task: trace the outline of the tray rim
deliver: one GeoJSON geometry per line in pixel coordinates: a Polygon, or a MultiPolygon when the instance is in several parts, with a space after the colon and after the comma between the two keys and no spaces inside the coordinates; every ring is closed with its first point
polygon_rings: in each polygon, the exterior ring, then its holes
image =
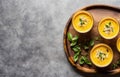
{"type": "MultiPolygon", "coordinates": [[[[63,45],[64,51],[68,60],[72,66],[76,68],[80,71],[86,73],[100,73],[98,72],[94,69],[91,69],[83,67],[79,65],[74,64],[73,58],[71,57],[70,56],[68,52],[67,46],[67,42],[66,39],[67,41],[66,37],[67,39],[66,33],[67,35],[68,27],[71,25],[69,25],[71,21],[72,17],[74,14],[75,13],[80,10],[86,10],[93,7],[105,7],[113,9],[120,10],[120,7],[115,6],[111,5],[99,4],[92,4],[94,5],[90,5],[83,7],[82,7],[74,12],[69,18],[64,28],[63,39],[63,45]],[[65,44],[66,44],[66,45],[65,46],[65,44]]],[[[115,74],[120,73],[120,68],[116,68],[118,69],[111,70],[108,74],[112,75],[115,74]]]]}

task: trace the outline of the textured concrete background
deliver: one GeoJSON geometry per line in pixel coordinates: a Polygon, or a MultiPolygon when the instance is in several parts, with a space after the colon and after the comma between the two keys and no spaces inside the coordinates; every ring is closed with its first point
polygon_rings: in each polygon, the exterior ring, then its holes
{"type": "MultiPolygon", "coordinates": [[[[0,77],[99,77],[101,76],[89,74],[85,75],[84,73],[77,72],[70,64],[67,60],[63,47],[63,33],[65,25],[67,21],[72,14],[74,12],[78,9],[85,6],[92,4],[107,4],[114,5],[119,7],[120,5],[120,0],[0,0],[0,77]]],[[[120,75],[116,75],[113,77],[120,77],[120,75]]]]}

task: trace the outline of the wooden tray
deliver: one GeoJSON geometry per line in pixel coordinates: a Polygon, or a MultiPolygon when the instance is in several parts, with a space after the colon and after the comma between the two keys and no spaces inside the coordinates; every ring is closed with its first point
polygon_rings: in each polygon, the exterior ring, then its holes
{"type": "MultiPolygon", "coordinates": [[[[72,50],[70,46],[70,42],[68,41],[67,34],[69,32],[73,35],[77,35],[79,36],[79,40],[81,41],[85,38],[94,38],[96,36],[100,36],[97,29],[98,24],[101,19],[108,16],[112,17],[117,19],[120,24],[120,8],[112,6],[104,5],[92,5],[90,6],[85,7],[81,9],[78,10],[84,10],[89,12],[93,15],[94,21],[94,25],[92,29],[89,33],[85,34],[81,34],[75,31],[72,25],[72,21],[71,23],[72,17],[73,15],[70,17],[65,27],[64,32],[63,40],[64,48],[66,55],[69,61],[72,65],[73,66],[79,70],[80,71],[82,71],[88,73],[93,73],[102,72],[100,71],[105,69],[99,69],[95,67],[94,66],[94,65],[90,67],[85,65],[81,66],[79,63],[75,63],[73,59],[74,52],[72,50]]],[[[100,43],[105,43],[109,45],[113,50],[114,54],[113,60],[111,64],[115,63],[120,57],[120,53],[118,51],[116,47],[116,41],[119,36],[120,38],[120,33],[119,31],[119,35],[115,38],[111,40],[106,40],[101,37],[101,40],[97,42],[95,42],[95,44],[100,43]]],[[[114,69],[111,68],[112,65],[108,66],[106,70],[104,72],[109,74],[113,74],[120,73],[120,65],[118,68],[114,69]]]]}

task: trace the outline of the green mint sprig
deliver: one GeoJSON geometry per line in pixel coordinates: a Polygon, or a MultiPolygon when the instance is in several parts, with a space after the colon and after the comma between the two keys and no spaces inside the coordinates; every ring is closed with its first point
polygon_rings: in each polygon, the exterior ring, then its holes
{"type": "Polygon", "coordinates": [[[88,59],[86,56],[81,56],[79,61],[80,65],[86,64],[91,65],[92,64],[88,59]]]}
{"type": "Polygon", "coordinates": [[[71,33],[69,31],[67,35],[69,42],[70,40],[70,45],[72,49],[74,52],[74,57],[73,58],[75,62],[78,61],[78,57],[81,52],[81,48],[80,47],[77,43],[78,43],[78,36],[77,35],[73,37],[71,33]]]}

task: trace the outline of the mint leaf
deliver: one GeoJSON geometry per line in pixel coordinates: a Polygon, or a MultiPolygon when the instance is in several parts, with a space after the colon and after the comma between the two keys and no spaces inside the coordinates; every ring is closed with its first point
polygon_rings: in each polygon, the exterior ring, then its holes
{"type": "Polygon", "coordinates": [[[86,50],[90,48],[86,45],[84,45],[84,49],[86,50]]]}
{"type": "Polygon", "coordinates": [[[78,59],[79,53],[80,52],[76,53],[75,53],[73,58],[74,58],[75,63],[78,59]]]}
{"type": "Polygon", "coordinates": [[[109,25],[105,25],[107,29],[108,28],[111,27],[109,25]]]}
{"type": "Polygon", "coordinates": [[[118,67],[118,65],[116,64],[112,64],[112,68],[114,69],[118,67]]]}
{"type": "Polygon", "coordinates": [[[94,39],[90,40],[90,46],[93,46],[94,44],[94,40],[92,40],[94,39]]]}
{"type": "Polygon", "coordinates": [[[80,50],[81,50],[79,45],[76,45],[75,47],[80,50]]]}
{"type": "Polygon", "coordinates": [[[74,55],[74,61],[76,62],[78,60],[78,56],[74,55]]]}
{"type": "Polygon", "coordinates": [[[78,52],[80,50],[78,48],[74,47],[72,48],[74,52],[78,52]]]}
{"type": "Polygon", "coordinates": [[[81,25],[85,24],[86,20],[84,20],[80,18],[79,20],[80,22],[80,26],[83,26],[81,25]]]}
{"type": "Polygon", "coordinates": [[[81,65],[85,63],[84,60],[83,56],[81,56],[79,62],[81,65]]]}
{"type": "Polygon", "coordinates": [[[89,61],[90,62],[88,62],[85,64],[91,65],[93,64],[89,61]]]}
{"type": "Polygon", "coordinates": [[[73,40],[71,41],[77,41],[78,40],[78,36],[77,35],[71,39],[73,40]]]}
{"type": "Polygon", "coordinates": [[[95,40],[99,40],[99,37],[95,37],[95,40]]]}
{"type": "Polygon", "coordinates": [[[111,22],[107,23],[110,25],[111,25],[111,22]]]}
{"type": "Polygon", "coordinates": [[[72,48],[74,52],[80,52],[81,50],[79,46],[80,45],[77,45],[72,48]]]}
{"type": "Polygon", "coordinates": [[[81,56],[80,60],[79,61],[80,64],[83,65],[81,64],[86,64],[91,65],[92,63],[88,60],[86,56],[81,56]]]}
{"type": "Polygon", "coordinates": [[[72,41],[72,35],[69,31],[67,34],[67,36],[69,41],[72,41]]]}
{"type": "Polygon", "coordinates": [[[77,41],[73,41],[70,45],[71,46],[75,46],[77,43],[77,41]]]}
{"type": "Polygon", "coordinates": [[[84,56],[82,56],[82,58],[85,62],[86,61],[86,57],[84,56]]]}
{"type": "Polygon", "coordinates": [[[84,64],[84,60],[80,59],[80,63],[79,61],[80,65],[82,65],[84,64]]]}
{"type": "Polygon", "coordinates": [[[85,62],[86,64],[91,65],[92,64],[86,57],[85,62]]]}

